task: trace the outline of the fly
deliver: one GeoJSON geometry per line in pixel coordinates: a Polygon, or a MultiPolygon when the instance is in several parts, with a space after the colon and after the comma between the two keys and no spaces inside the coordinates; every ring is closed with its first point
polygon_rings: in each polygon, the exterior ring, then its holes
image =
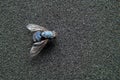
{"type": "Polygon", "coordinates": [[[45,46],[49,40],[55,38],[56,36],[56,32],[55,31],[51,31],[41,26],[34,24],[29,24],[25,27],[28,27],[26,28],[32,32],[34,32],[33,37],[33,43],[32,47],[30,51],[30,57],[34,57],[34,56],[38,55],[45,46]]]}

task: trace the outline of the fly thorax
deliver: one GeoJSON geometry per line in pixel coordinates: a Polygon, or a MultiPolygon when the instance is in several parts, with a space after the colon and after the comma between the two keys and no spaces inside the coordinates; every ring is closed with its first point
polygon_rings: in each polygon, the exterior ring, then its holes
{"type": "Polygon", "coordinates": [[[47,38],[54,38],[55,36],[53,31],[45,31],[41,33],[42,37],[47,38]]]}

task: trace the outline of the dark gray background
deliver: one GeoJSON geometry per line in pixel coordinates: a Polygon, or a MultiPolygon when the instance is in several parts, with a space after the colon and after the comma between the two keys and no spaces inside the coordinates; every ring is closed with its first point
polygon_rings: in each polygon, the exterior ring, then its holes
{"type": "Polygon", "coordinates": [[[120,28],[119,23],[120,19],[120,13],[119,9],[120,5],[119,0],[0,0],[0,80],[119,80],[120,78],[120,28]],[[47,28],[51,30],[55,30],[58,34],[57,39],[52,43],[47,45],[43,51],[37,57],[32,60],[29,59],[29,51],[32,45],[32,34],[26,29],[26,25],[30,23],[38,24],[47,28]]]}

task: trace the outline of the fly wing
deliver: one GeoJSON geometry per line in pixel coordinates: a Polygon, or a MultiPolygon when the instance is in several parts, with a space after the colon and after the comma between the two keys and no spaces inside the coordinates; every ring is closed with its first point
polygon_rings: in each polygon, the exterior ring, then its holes
{"type": "Polygon", "coordinates": [[[33,57],[40,53],[41,51],[47,43],[48,41],[48,39],[44,40],[40,41],[42,42],[38,42],[34,43],[30,51],[30,57],[33,57]]]}
{"type": "Polygon", "coordinates": [[[25,27],[27,27],[27,29],[33,32],[34,31],[46,31],[47,29],[41,26],[34,24],[29,24],[25,27]]]}

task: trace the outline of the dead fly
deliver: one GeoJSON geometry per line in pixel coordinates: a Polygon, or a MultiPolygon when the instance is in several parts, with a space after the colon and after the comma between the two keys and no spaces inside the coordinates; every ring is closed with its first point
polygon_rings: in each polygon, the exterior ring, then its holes
{"type": "Polygon", "coordinates": [[[54,31],[50,31],[47,29],[41,26],[34,24],[29,24],[25,27],[28,27],[26,28],[32,32],[34,32],[33,37],[33,42],[34,42],[32,47],[30,51],[30,57],[33,57],[40,53],[41,51],[50,39],[52,39],[56,37],[56,32],[54,31]]]}

